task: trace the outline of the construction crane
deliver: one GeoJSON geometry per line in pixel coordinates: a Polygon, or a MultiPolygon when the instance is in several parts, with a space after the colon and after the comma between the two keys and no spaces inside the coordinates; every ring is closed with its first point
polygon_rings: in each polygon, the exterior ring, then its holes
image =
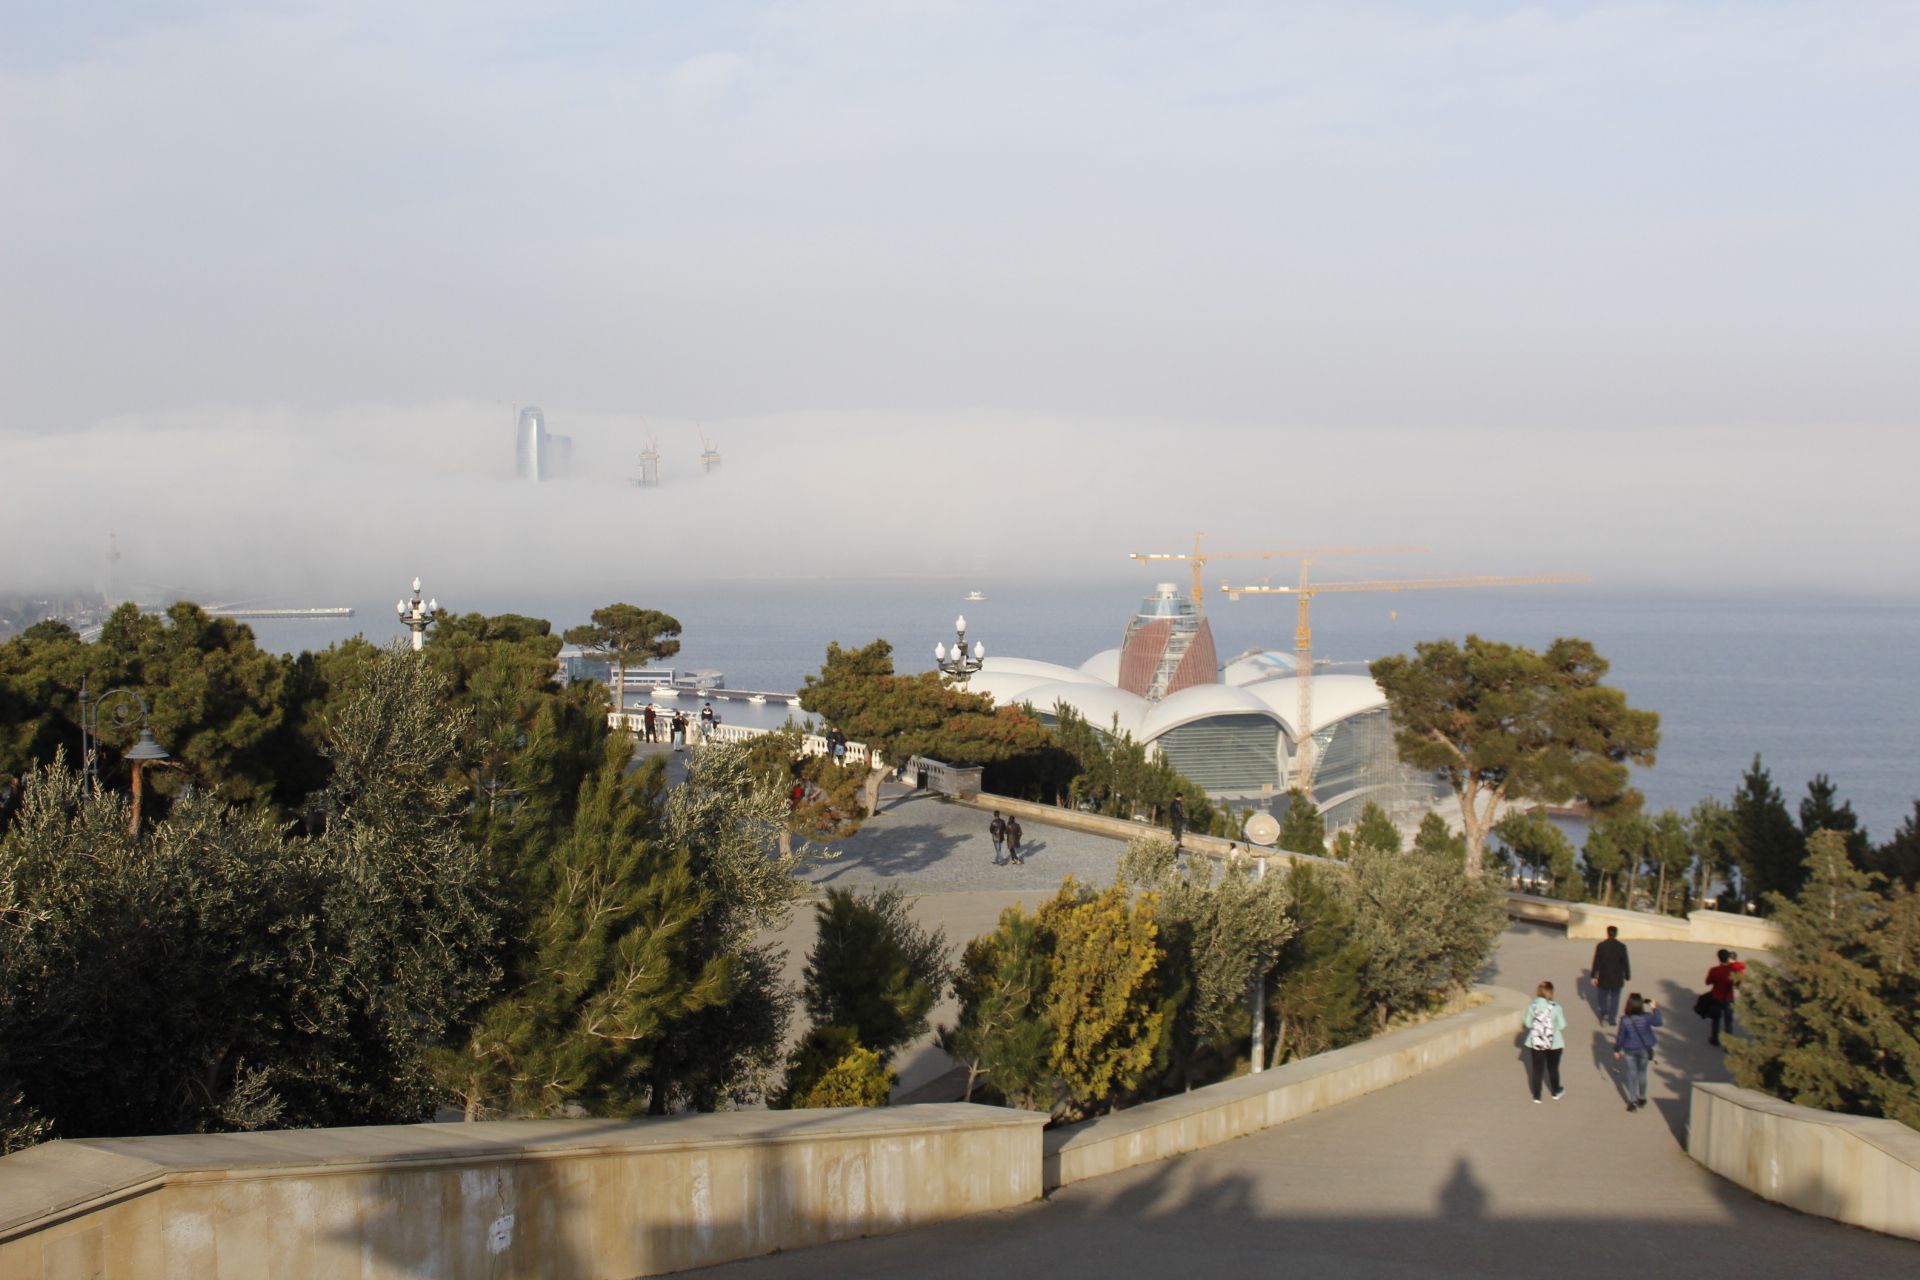
{"type": "Polygon", "coordinates": [[[1298,691],[1295,764],[1289,786],[1310,795],[1315,763],[1312,715],[1312,641],[1309,610],[1315,594],[1330,593],[1455,589],[1583,583],[1591,581],[1587,575],[1477,576],[1441,578],[1314,583],[1309,580],[1310,557],[1302,557],[1298,586],[1246,585],[1235,587],[1222,582],[1221,590],[1235,601],[1244,595],[1291,595],[1297,599],[1296,678],[1298,691]]]}
{"type": "Polygon", "coordinates": [[[1204,613],[1203,571],[1210,559],[1304,559],[1314,559],[1367,554],[1395,554],[1424,552],[1428,548],[1409,546],[1370,547],[1320,547],[1268,550],[1230,551],[1208,551],[1203,548],[1204,533],[1196,533],[1192,553],[1130,553],[1130,559],[1144,562],[1185,561],[1189,563],[1192,577],[1191,597],[1197,609],[1204,613]]]}

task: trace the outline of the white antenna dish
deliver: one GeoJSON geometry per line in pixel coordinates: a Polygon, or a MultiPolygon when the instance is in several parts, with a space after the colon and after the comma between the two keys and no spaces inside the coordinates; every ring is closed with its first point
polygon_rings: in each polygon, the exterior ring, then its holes
{"type": "Polygon", "coordinates": [[[1280,824],[1271,813],[1261,810],[1251,813],[1245,824],[1244,833],[1250,843],[1261,846],[1271,846],[1277,839],[1280,833],[1280,824]]]}

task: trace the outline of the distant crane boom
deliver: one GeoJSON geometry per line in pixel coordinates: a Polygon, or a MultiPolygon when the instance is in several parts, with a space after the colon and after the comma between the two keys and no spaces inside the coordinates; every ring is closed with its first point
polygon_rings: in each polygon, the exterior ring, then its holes
{"type": "Polygon", "coordinates": [[[1203,572],[1208,561],[1214,559],[1314,559],[1369,554],[1423,553],[1427,548],[1414,546],[1360,547],[1338,546],[1259,550],[1210,551],[1203,548],[1204,533],[1196,533],[1193,551],[1189,553],[1130,553],[1130,558],[1141,562],[1183,561],[1189,564],[1191,575],[1191,597],[1197,607],[1204,611],[1203,572]]]}
{"type": "Polygon", "coordinates": [[[1477,576],[1314,583],[1309,579],[1310,556],[1302,555],[1298,586],[1220,584],[1222,592],[1235,601],[1245,595],[1289,595],[1297,599],[1296,654],[1297,712],[1295,765],[1289,785],[1309,795],[1316,761],[1312,712],[1312,643],[1310,612],[1312,597],[1322,593],[1387,592],[1433,589],[1460,589],[1585,583],[1591,580],[1586,574],[1556,574],[1517,576],[1477,576]]]}

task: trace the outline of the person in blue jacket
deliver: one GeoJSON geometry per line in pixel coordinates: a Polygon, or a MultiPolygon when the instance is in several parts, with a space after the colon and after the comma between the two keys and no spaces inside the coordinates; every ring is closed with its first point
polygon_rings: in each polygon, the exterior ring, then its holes
{"type": "Polygon", "coordinates": [[[1540,1104],[1542,1077],[1544,1073],[1552,1099],[1558,1100],[1565,1095],[1560,1076],[1560,1063],[1565,1046],[1564,1033],[1567,1023],[1563,1008],[1554,997],[1554,983],[1544,980],[1537,985],[1535,996],[1523,1015],[1523,1042],[1527,1050],[1529,1083],[1533,1101],[1540,1104]]]}
{"type": "Polygon", "coordinates": [[[1625,1063],[1625,1085],[1629,1113],[1647,1106],[1648,1071],[1656,1046],[1656,1028],[1663,1025],[1660,1013],[1655,1002],[1634,992],[1629,997],[1617,1030],[1614,1058],[1625,1063]]]}

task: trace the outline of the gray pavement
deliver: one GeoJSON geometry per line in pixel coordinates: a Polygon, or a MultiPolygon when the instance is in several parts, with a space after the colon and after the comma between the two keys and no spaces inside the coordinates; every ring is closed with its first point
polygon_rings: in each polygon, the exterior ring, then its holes
{"type": "Polygon", "coordinates": [[[720,1277],[964,1277],[1005,1274],[1087,1277],[1280,1273],[1292,1277],[1534,1276],[1607,1277],[1683,1274],[1692,1277],[1886,1277],[1920,1274],[1920,1247],[1770,1206],[1706,1172],[1684,1155],[1686,1091],[1693,1079],[1725,1079],[1724,1067],[1690,1008],[1712,950],[1688,944],[1632,943],[1633,989],[1654,996],[1667,1016],[1648,1111],[1627,1114],[1611,1058],[1610,1036],[1587,1007],[1581,974],[1593,948],[1549,930],[1516,925],[1503,938],[1486,978],[1528,991],[1541,976],[1554,979],[1569,1013],[1565,1100],[1535,1105],[1528,1097],[1518,1043],[1488,1048],[1408,1082],[1256,1136],[1063,1189],[1043,1203],[903,1234],[752,1260],[712,1269],[720,1277]]]}
{"type": "Polygon", "coordinates": [[[1114,878],[1124,841],[1027,821],[1021,850],[1025,865],[994,865],[989,813],[889,784],[883,792],[880,812],[866,821],[855,835],[835,847],[835,857],[810,867],[803,876],[819,886],[868,889],[894,886],[911,893],[1010,892],[1050,897],[1066,874],[1103,887],[1114,878]]]}

